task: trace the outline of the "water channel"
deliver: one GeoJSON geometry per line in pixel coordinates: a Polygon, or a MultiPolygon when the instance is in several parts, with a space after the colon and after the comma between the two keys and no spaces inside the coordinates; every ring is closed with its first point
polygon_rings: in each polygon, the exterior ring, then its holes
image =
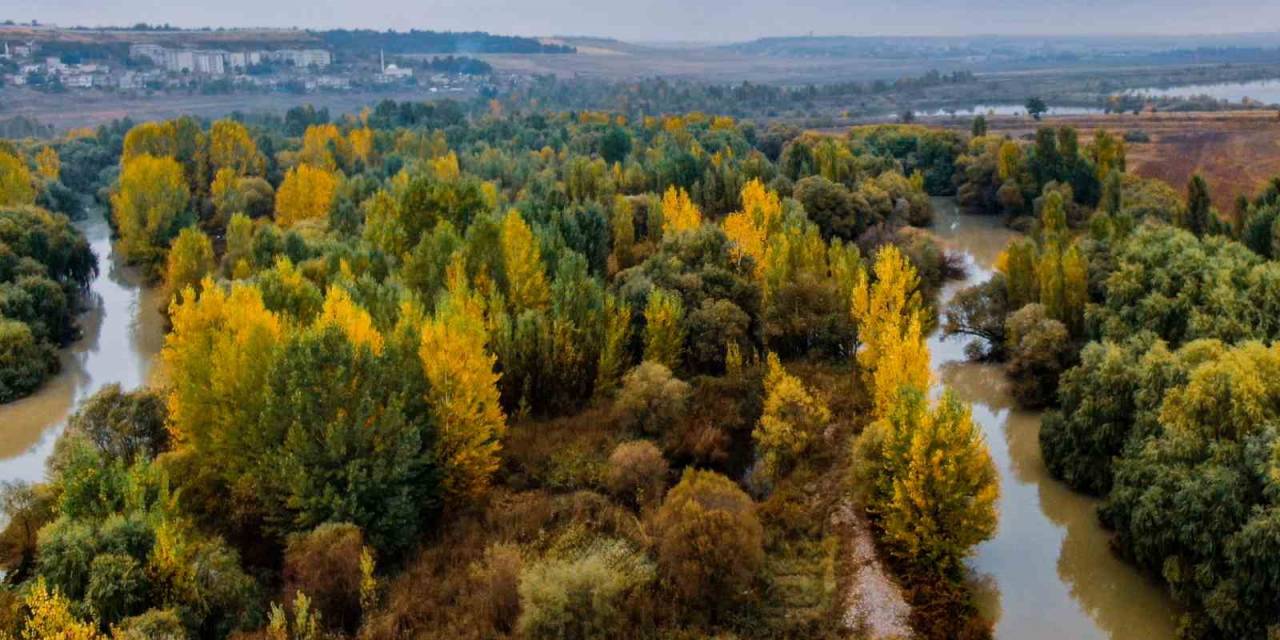
{"type": "MultiPolygon", "coordinates": [[[[1038,439],[1041,414],[1018,410],[1009,392],[1006,378],[999,365],[972,363],[965,358],[963,337],[945,339],[937,332],[929,338],[932,365],[939,382],[950,386],[961,399],[971,404],[974,418],[983,432],[1000,475],[999,529],[993,539],[981,545],[970,563],[983,612],[996,621],[996,638],[1002,640],[1159,640],[1175,638],[1175,606],[1159,583],[1120,560],[1108,547],[1108,535],[1096,518],[1096,500],[1074,492],[1050,477],[1042,461],[1038,439]]],[[[950,250],[963,253],[969,270],[965,281],[949,283],[942,292],[943,301],[960,289],[989,279],[997,255],[1015,235],[995,217],[960,214],[952,199],[935,199],[935,232],[950,250]]]]}
{"type": "Polygon", "coordinates": [[[61,352],[61,371],[31,396],[0,406],[0,481],[41,481],[44,476],[44,464],[68,417],[82,401],[107,384],[116,383],[127,389],[137,388],[148,380],[164,337],[163,319],[158,310],[161,301],[157,290],[145,287],[139,272],[124,264],[114,252],[109,227],[100,210],[88,210],[86,219],[76,223],[86,236],[98,258],[99,273],[91,285],[87,311],[78,318],[83,337],[61,352]]]}

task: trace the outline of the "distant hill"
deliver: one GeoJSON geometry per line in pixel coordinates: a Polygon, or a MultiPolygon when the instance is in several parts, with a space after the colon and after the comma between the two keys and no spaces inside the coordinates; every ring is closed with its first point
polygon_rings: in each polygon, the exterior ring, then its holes
{"type": "Polygon", "coordinates": [[[523,54],[564,54],[577,52],[575,47],[544,42],[534,38],[495,35],[483,32],[444,32],[411,30],[407,32],[361,30],[334,30],[317,32],[324,44],[336,50],[373,51],[382,50],[389,54],[415,54],[434,53],[457,54],[506,53],[523,54]]]}

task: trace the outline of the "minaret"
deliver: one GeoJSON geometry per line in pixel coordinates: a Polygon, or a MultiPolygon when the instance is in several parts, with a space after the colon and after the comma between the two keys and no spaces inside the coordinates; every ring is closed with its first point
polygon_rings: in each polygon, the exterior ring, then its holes
{"type": "Polygon", "coordinates": [[[386,71],[385,58],[385,54],[384,50],[380,49],[380,65],[381,72],[384,76],[386,71]]]}

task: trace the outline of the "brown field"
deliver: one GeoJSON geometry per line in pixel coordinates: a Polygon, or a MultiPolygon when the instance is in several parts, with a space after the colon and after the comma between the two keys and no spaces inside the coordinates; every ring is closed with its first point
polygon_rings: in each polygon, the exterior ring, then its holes
{"type": "MultiPolygon", "coordinates": [[[[1194,173],[1201,173],[1208,183],[1216,206],[1223,212],[1231,211],[1237,194],[1254,195],[1263,184],[1280,173],[1280,116],[1274,111],[1260,111],[1122,114],[1054,117],[1039,123],[1024,117],[997,117],[991,120],[991,131],[1018,136],[1032,133],[1038,124],[1069,124],[1080,129],[1083,141],[1087,141],[1094,131],[1104,128],[1113,132],[1142,131],[1150,136],[1150,143],[1128,143],[1128,171],[1141,176],[1160,179],[1181,190],[1194,173]]],[[[951,127],[968,126],[967,122],[943,123],[951,127]]]]}

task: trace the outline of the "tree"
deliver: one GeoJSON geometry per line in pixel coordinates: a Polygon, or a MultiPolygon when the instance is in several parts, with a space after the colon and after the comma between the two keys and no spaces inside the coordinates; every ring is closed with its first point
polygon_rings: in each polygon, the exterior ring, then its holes
{"type": "Polygon", "coordinates": [[[984,115],[978,113],[973,120],[971,128],[971,136],[975,138],[986,136],[988,131],[988,124],[984,115]]]}
{"type": "Polygon", "coordinates": [[[677,485],[669,491],[654,519],[659,575],[680,606],[691,616],[718,622],[747,599],[763,563],[763,531],[755,513],[752,499],[727,478],[714,472],[687,468],[677,485]]]}
{"type": "Polygon", "coordinates": [[[487,489],[489,478],[497,468],[500,440],[507,426],[499,401],[498,376],[493,370],[496,359],[484,350],[488,339],[482,303],[467,281],[463,261],[458,257],[449,268],[447,290],[437,306],[435,316],[423,323],[420,355],[429,385],[427,397],[437,421],[439,432],[437,455],[442,466],[445,491],[450,496],[460,498],[475,497],[487,489]]]}
{"type": "Polygon", "coordinates": [[[679,296],[664,289],[655,287],[650,292],[644,314],[645,320],[645,337],[644,360],[661,364],[671,370],[678,369],[681,363],[685,340],[685,331],[683,323],[685,313],[683,304],[679,296]]]}
{"type": "Polygon", "coordinates": [[[504,269],[507,285],[507,300],[514,312],[518,313],[526,310],[546,308],[550,295],[538,241],[518,211],[512,209],[503,220],[500,239],[504,269]]]}
{"type": "Polygon", "coordinates": [[[28,395],[40,386],[47,377],[58,370],[59,362],[56,351],[51,345],[36,338],[28,325],[21,322],[0,317],[0,404],[28,395]]]}
{"type": "Polygon", "coordinates": [[[654,503],[661,498],[666,487],[668,471],[668,465],[661,452],[652,442],[645,440],[634,440],[619,444],[609,456],[607,469],[605,473],[604,484],[612,495],[629,504],[640,506],[654,503]]]}
{"type": "Polygon", "coordinates": [[[662,227],[663,237],[668,238],[680,233],[698,228],[702,223],[702,215],[699,209],[691,200],[687,192],[682,188],[671,185],[664,194],[661,205],[662,217],[663,222],[662,227]]]}
{"type": "Polygon", "coordinates": [[[868,507],[883,529],[883,538],[892,553],[920,572],[954,581],[962,579],[965,560],[974,546],[994,535],[997,521],[996,504],[999,493],[998,477],[987,447],[971,418],[970,410],[948,391],[932,409],[923,389],[905,388],[896,397],[890,410],[870,425],[857,442],[858,467],[869,487],[868,507]]]}
{"type": "Polygon", "coordinates": [[[1212,205],[1207,183],[1200,174],[1195,174],[1189,180],[1187,190],[1185,219],[1182,226],[1198,237],[1215,231],[1217,222],[1212,211],[1212,205]]]}
{"type": "Polygon", "coordinates": [[[61,161],[58,153],[53,147],[45,146],[36,154],[35,159],[37,174],[47,181],[59,181],[61,176],[61,161]]]}
{"type": "Polygon", "coordinates": [[[139,460],[149,460],[169,448],[169,435],[166,425],[167,413],[164,398],[156,392],[146,389],[124,392],[118,384],[108,384],[91,396],[69,420],[68,428],[87,437],[101,453],[110,460],[119,460],[129,463],[139,460]]]}
{"type": "Polygon", "coordinates": [[[770,234],[776,231],[782,220],[782,208],[780,200],[776,194],[768,190],[758,178],[747,183],[741,191],[742,210],[727,216],[722,225],[725,233],[733,245],[735,254],[739,260],[746,258],[750,259],[757,277],[762,277],[767,270],[766,253],[770,234]]]}
{"type": "Polygon", "coordinates": [[[214,122],[210,128],[209,139],[209,157],[214,173],[228,168],[238,177],[257,175],[263,172],[264,162],[253,139],[244,125],[232,120],[223,119],[214,122]]]}
{"type": "Polygon", "coordinates": [[[287,173],[276,194],[276,222],[285,228],[305,220],[326,219],[338,185],[338,176],[332,171],[306,164],[301,164],[287,173]]]}
{"type": "Polygon", "coordinates": [[[29,205],[35,203],[36,193],[35,185],[25,162],[20,158],[0,148],[0,206],[6,206],[29,205]]]}
{"type": "Polygon", "coordinates": [[[670,370],[659,363],[646,360],[623,376],[622,387],[614,405],[623,426],[637,432],[652,435],[662,435],[668,433],[685,414],[689,401],[691,389],[689,384],[673,376],[670,370]]]}
{"type": "Polygon", "coordinates": [[[764,411],[752,435],[760,455],[760,462],[765,477],[778,479],[802,458],[814,440],[820,437],[831,418],[830,411],[805,388],[802,382],[784,369],[776,354],[770,353],[767,359],[768,369],[764,379],[765,393],[764,411]]]}
{"type": "Polygon", "coordinates": [[[177,293],[192,287],[197,287],[205,277],[213,273],[216,267],[212,243],[208,236],[195,227],[186,227],[181,230],[174,241],[167,257],[167,264],[165,274],[165,283],[171,292],[177,293]]]}
{"type": "Polygon", "coordinates": [[[651,561],[622,542],[604,539],[577,551],[568,552],[562,557],[548,557],[530,564],[521,572],[519,586],[521,612],[517,626],[522,636],[534,640],[600,640],[634,632],[636,628],[631,607],[633,599],[641,594],[653,582],[655,572],[651,561]]]}
{"type": "Polygon", "coordinates": [[[1029,97],[1025,104],[1026,109],[1028,114],[1032,116],[1036,121],[1040,120],[1042,115],[1048,111],[1048,107],[1044,100],[1039,97],[1029,97]]]}
{"type": "Polygon", "coordinates": [[[1069,365],[1073,350],[1069,331],[1062,322],[1049,316],[1046,307],[1040,304],[1028,304],[1009,316],[1006,325],[1009,357],[1005,368],[1013,382],[1013,395],[1023,407],[1036,408],[1048,405],[1053,401],[1058,384],[1058,378],[1069,365]]]}
{"type": "Polygon", "coordinates": [[[123,164],[118,187],[111,198],[113,216],[121,238],[121,249],[126,258],[133,262],[148,264],[158,263],[163,258],[169,242],[185,224],[190,195],[183,174],[181,165],[171,158],[140,155],[123,164]]]}
{"type": "Polygon", "coordinates": [[[865,276],[856,282],[852,295],[851,309],[862,345],[857,354],[857,360],[871,389],[876,416],[888,409],[900,386],[905,385],[927,390],[930,376],[927,348],[923,344],[919,281],[915,270],[896,246],[890,244],[881,248],[877,253],[873,269],[874,283],[869,283],[865,276]]]}
{"type": "Polygon", "coordinates": [[[327,522],[308,532],[290,535],[285,548],[282,576],[284,583],[283,593],[286,598],[295,597],[299,593],[307,594],[320,617],[320,621],[330,629],[352,632],[357,628],[362,616],[361,594],[363,577],[362,560],[369,555],[361,529],[349,523],[327,522]]]}

